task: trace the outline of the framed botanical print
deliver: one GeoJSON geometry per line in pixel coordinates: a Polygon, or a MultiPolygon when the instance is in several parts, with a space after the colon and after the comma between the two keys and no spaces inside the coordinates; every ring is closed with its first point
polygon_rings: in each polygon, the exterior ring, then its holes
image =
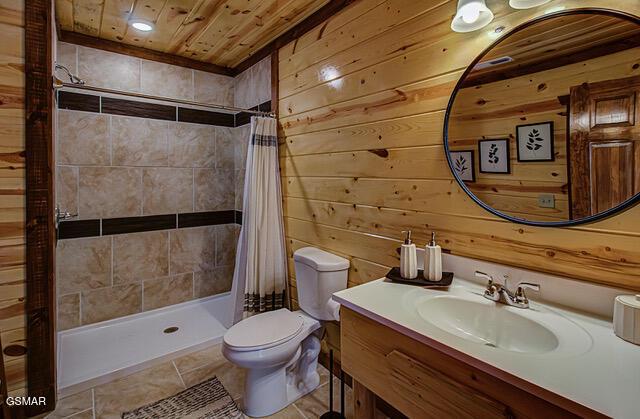
{"type": "Polygon", "coordinates": [[[479,172],[484,173],[510,174],[510,162],[509,139],[505,137],[505,139],[481,140],[478,142],[479,156],[479,172]]]}
{"type": "Polygon", "coordinates": [[[517,160],[521,162],[555,161],[554,144],[554,128],[552,120],[551,122],[546,122],[516,126],[517,154],[517,160]]]}
{"type": "Polygon", "coordinates": [[[450,154],[451,161],[455,172],[459,177],[462,181],[469,182],[475,182],[474,152],[474,150],[460,150],[458,151],[451,151],[450,154]]]}

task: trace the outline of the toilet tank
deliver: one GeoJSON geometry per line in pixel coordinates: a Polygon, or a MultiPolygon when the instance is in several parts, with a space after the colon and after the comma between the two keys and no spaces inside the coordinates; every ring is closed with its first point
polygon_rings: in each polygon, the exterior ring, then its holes
{"type": "Polygon", "coordinates": [[[299,306],[307,314],[319,320],[338,320],[338,304],[331,299],[332,294],[347,287],[349,260],[313,247],[306,247],[297,250],[294,254],[295,273],[297,285],[299,306]]]}

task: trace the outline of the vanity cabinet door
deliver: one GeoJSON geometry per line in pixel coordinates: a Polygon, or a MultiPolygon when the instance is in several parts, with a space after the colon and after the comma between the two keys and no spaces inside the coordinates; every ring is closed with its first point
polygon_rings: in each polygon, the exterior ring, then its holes
{"type": "Polygon", "coordinates": [[[507,418],[513,416],[505,405],[486,396],[467,386],[453,380],[444,374],[397,350],[394,350],[386,356],[391,370],[391,386],[398,395],[414,406],[420,413],[420,417],[438,419],[445,417],[468,418],[507,418]]]}

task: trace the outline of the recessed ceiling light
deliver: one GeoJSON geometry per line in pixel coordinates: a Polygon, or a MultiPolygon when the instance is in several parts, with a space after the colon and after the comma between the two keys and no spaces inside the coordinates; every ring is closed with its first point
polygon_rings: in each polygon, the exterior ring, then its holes
{"type": "Polygon", "coordinates": [[[130,23],[132,27],[136,29],[144,32],[148,32],[153,30],[154,28],[153,24],[150,22],[145,21],[141,20],[131,20],[130,23]]]}

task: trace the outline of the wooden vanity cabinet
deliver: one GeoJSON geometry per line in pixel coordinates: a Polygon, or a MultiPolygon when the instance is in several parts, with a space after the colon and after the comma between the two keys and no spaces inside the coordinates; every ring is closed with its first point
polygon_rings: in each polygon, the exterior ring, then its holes
{"type": "Polygon", "coordinates": [[[494,374],[490,374],[426,344],[415,340],[343,306],[341,310],[341,366],[353,378],[355,418],[374,418],[375,394],[410,418],[546,418],[605,417],[592,410],[551,393],[543,398],[526,390],[526,381],[520,387],[504,380],[507,374],[496,369],[494,374]]]}

